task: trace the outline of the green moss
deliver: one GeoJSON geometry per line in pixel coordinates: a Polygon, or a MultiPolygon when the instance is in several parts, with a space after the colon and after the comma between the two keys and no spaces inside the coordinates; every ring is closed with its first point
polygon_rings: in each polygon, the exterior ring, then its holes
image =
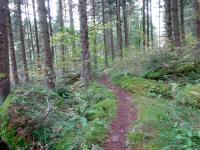
{"type": "Polygon", "coordinates": [[[117,77],[113,77],[112,81],[121,86],[125,89],[129,91],[138,95],[155,96],[162,95],[160,96],[166,97],[170,97],[171,95],[170,91],[170,87],[162,82],[155,81],[153,80],[149,80],[139,77],[134,77],[123,75],[122,75],[119,80],[117,77]]]}
{"type": "Polygon", "coordinates": [[[170,74],[171,74],[171,71],[167,69],[163,68],[162,69],[154,71],[149,71],[145,73],[144,77],[147,79],[161,79],[170,74]]]}
{"type": "Polygon", "coordinates": [[[196,69],[193,63],[180,63],[182,64],[178,64],[175,69],[175,73],[178,74],[185,74],[196,70],[196,69]]]}

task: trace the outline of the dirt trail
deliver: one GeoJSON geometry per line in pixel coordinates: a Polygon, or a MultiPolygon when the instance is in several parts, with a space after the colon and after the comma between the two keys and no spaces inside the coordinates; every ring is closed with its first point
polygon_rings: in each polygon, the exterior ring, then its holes
{"type": "Polygon", "coordinates": [[[137,116],[137,113],[132,101],[132,98],[130,94],[119,87],[115,85],[112,84],[107,75],[104,75],[100,82],[112,90],[117,97],[118,101],[118,109],[116,118],[114,119],[110,125],[109,130],[109,134],[108,139],[105,144],[104,149],[105,150],[128,150],[126,142],[127,140],[127,135],[129,128],[129,127],[134,120],[136,120],[137,116]]]}

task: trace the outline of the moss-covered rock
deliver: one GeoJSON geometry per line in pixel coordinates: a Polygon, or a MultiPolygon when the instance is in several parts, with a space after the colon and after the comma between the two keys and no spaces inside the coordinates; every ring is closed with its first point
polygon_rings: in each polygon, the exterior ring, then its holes
{"type": "Polygon", "coordinates": [[[177,63],[173,65],[163,65],[163,66],[158,68],[154,70],[150,70],[145,73],[144,76],[147,79],[161,80],[172,79],[176,79],[177,81],[177,78],[187,77],[188,82],[190,79],[191,81],[190,76],[191,74],[196,77],[192,80],[195,80],[200,79],[199,68],[195,66],[196,65],[192,62],[184,62],[180,63],[177,63]]]}
{"type": "Polygon", "coordinates": [[[200,92],[199,94],[200,88],[200,84],[196,84],[198,85],[187,85],[187,86],[180,89],[176,96],[177,99],[180,104],[187,105],[194,107],[200,108],[200,92]]]}

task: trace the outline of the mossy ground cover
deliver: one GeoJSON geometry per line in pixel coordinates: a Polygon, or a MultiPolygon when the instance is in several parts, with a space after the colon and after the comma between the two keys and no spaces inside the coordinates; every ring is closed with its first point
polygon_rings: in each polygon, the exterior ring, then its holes
{"type": "Polygon", "coordinates": [[[66,150],[79,149],[87,150],[92,148],[92,146],[101,147],[107,136],[107,128],[110,122],[115,116],[117,107],[115,95],[105,87],[97,83],[93,83],[88,89],[81,91],[77,91],[69,94],[63,92],[70,92],[67,90],[65,91],[57,90],[59,94],[51,92],[44,88],[32,87],[34,88],[19,89],[15,90],[7,99],[4,104],[0,108],[0,138],[6,142],[12,150],[19,149],[28,149],[31,147],[36,147],[40,148],[44,147],[50,149],[66,150]]]}
{"type": "Polygon", "coordinates": [[[133,125],[128,135],[129,144],[133,149],[142,150],[140,149],[157,150],[163,149],[166,150],[187,150],[200,149],[200,111],[198,108],[191,105],[179,104],[185,97],[189,102],[193,96],[196,105],[198,98],[197,90],[200,91],[199,85],[189,85],[185,87],[182,87],[174,91],[173,88],[166,84],[162,82],[151,80],[144,79],[140,77],[137,77],[125,74],[118,74],[112,74],[112,78],[113,82],[117,84],[134,95],[134,101],[138,110],[138,119],[133,125]],[[167,92],[169,96],[165,96],[164,92],[167,92]],[[158,89],[160,90],[155,90],[155,88],[158,89]],[[172,92],[177,91],[174,93],[172,92]]]}

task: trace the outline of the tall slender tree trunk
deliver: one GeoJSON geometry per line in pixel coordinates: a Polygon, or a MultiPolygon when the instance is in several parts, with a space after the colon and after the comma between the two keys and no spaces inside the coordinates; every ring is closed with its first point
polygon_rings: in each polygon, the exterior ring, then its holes
{"type": "Polygon", "coordinates": [[[18,71],[17,67],[16,58],[14,43],[13,36],[12,25],[10,13],[9,11],[8,18],[8,25],[9,41],[9,47],[10,53],[11,65],[11,69],[13,77],[14,84],[17,84],[19,82],[18,71]]]}
{"type": "Polygon", "coordinates": [[[9,57],[8,40],[8,34],[7,30],[8,20],[7,22],[8,14],[8,0],[0,0],[0,11],[1,9],[0,18],[0,53],[0,104],[2,104],[4,100],[8,95],[10,91],[10,87],[9,70],[9,57]]]}
{"type": "Polygon", "coordinates": [[[171,2],[172,8],[172,23],[173,35],[173,39],[175,47],[179,47],[181,46],[180,35],[180,31],[179,24],[180,26],[179,21],[179,17],[178,13],[179,15],[178,6],[178,0],[171,0],[172,4],[171,2]]]}
{"type": "Polygon", "coordinates": [[[200,4],[199,0],[194,0],[194,6],[195,20],[195,26],[197,37],[200,41],[200,4]]]}
{"type": "Polygon", "coordinates": [[[81,77],[85,83],[86,86],[88,86],[90,79],[90,60],[89,47],[88,32],[87,15],[87,7],[86,0],[79,0],[79,7],[80,27],[81,37],[82,53],[82,64],[81,73],[81,77]]]}
{"type": "Polygon", "coordinates": [[[53,67],[53,58],[51,49],[50,44],[50,37],[48,28],[47,17],[47,11],[45,5],[45,1],[41,0],[37,0],[38,7],[38,11],[39,21],[41,37],[42,49],[44,50],[45,54],[45,80],[48,88],[53,90],[54,88],[55,90],[55,84],[54,79],[55,81],[55,75],[53,67]]]}
{"type": "Polygon", "coordinates": [[[194,0],[194,6],[195,22],[195,27],[198,40],[199,40],[194,52],[194,55],[196,67],[198,67],[200,70],[200,1],[198,0],[194,0]]]}
{"type": "Polygon", "coordinates": [[[96,4],[95,0],[90,1],[92,2],[92,12],[93,22],[94,34],[93,45],[94,59],[94,74],[96,75],[98,69],[97,56],[97,48],[96,47],[97,43],[97,39],[96,24],[96,4]]]}
{"type": "Polygon", "coordinates": [[[143,50],[146,51],[146,19],[145,15],[146,17],[145,5],[146,1],[144,0],[143,1],[143,22],[142,20],[143,28],[142,26],[143,30],[143,50]]]}
{"type": "Polygon", "coordinates": [[[153,24],[152,11],[152,0],[150,0],[150,19],[151,33],[151,46],[153,49],[154,45],[154,33],[153,24]]]}
{"type": "Polygon", "coordinates": [[[116,0],[116,8],[117,22],[117,33],[118,45],[118,49],[120,54],[119,55],[122,59],[123,55],[123,52],[122,47],[123,49],[122,44],[122,33],[121,29],[122,31],[121,26],[121,22],[120,7],[120,0],[116,0]]]}
{"type": "Polygon", "coordinates": [[[146,17],[147,15],[147,46],[149,49],[150,44],[149,46],[150,36],[150,26],[149,13],[149,0],[146,0],[146,4],[147,12],[146,17]]]}
{"type": "Polygon", "coordinates": [[[180,0],[180,26],[181,24],[180,28],[181,32],[180,31],[181,39],[182,43],[184,43],[185,39],[185,27],[184,14],[185,0],[180,0]]]}
{"type": "MultiPolygon", "coordinates": [[[[69,11],[70,23],[70,27],[74,34],[75,31],[74,26],[74,21],[73,8],[73,1],[72,0],[68,0],[69,6],[69,11]]],[[[72,47],[73,51],[76,47],[76,45],[75,40],[73,40],[72,47]]]]}
{"type": "Polygon", "coordinates": [[[124,0],[122,1],[123,5],[122,3],[123,13],[124,27],[124,31],[125,43],[125,47],[128,47],[129,45],[129,37],[128,26],[128,22],[127,18],[128,20],[127,13],[127,5],[126,0],[124,0]]]}
{"type": "Polygon", "coordinates": [[[158,39],[159,37],[158,46],[159,51],[161,47],[161,0],[159,0],[158,4],[159,10],[159,28],[158,26],[159,30],[158,28],[159,32],[159,34],[158,37],[159,35],[158,39]]]}
{"type": "Polygon", "coordinates": [[[170,43],[173,44],[173,40],[172,27],[172,19],[171,12],[172,14],[171,5],[171,0],[165,0],[165,22],[166,24],[165,25],[167,37],[170,43]]]}
{"type": "MultiPolygon", "coordinates": [[[[107,42],[106,31],[105,26],[103,30],[104,45],[104,50],[105,62],[105,66],[107,69],[108,65],[108,53],[107,42]]],[[[106,23],[105,14],[105,0],[102,0],[102,17],[103,25],[107,24],[106,23]]]]}
{"type": "Polygon", "coordinates": [[[29,10],[29,7],[28,0],[26,6],[27,11],[27,15],[28,23],[30,34],[30,40],[32,51],[33,58],[34,60],[35,53],[35,49],[33,41],[34,41],[33,38],[33,32],[31,22],[29,10]]]}
{"type": "Polygon", "coordinates": [[[40,57],[40,51],[39,42],[38,29],[36,16],[35,1],[36,0],[32,0],[33,11],[34,25],[35,38],[36,50],[36,61],[39,72],[40,72],[41,69],[40,60],[41,62],[40,57]]]}
{"type": "MultiPolygon", "coordinates": [[[[60,28],[61,33],[62,32],[64,27],[63,14],[63,5],[62,0],[58,0],[59,7],[58,14],[58,20],[60,28]]],[[[64,74],[65,70],[64,61],[65,63],[65,53],[64,40],[62,36],[61,41],[60,49],[61,51],[61,55],[62,63],[63,63],[61,67],[62,69],[62,76],[64,74]]]]}
{"type": "Polygon", "coordinates": [[[24,32],[22,20],[21,7],[21,0],[17,0],[18,16],[19,25],[20,29],[20,34],[21,46],[22,56],[22,60],[24,72],[24,77],[26,82],[29,81],[28,67],[26,55],[25,42],[24,36],[24,32]]]}
{"type": "MultiPolygon", "coordinates": [[[[114,63],[115,55],[114,46],[114,42],[113,29],[113,23],[110,29],[110,45],[112,58],[112,62],[114,63]]],[[[110,4],[109,7],[109,20],[112,24],[112,8],[110,4]]]]}
{"type": "MultiPolygon", "coordinates": [[[[47,15],[48,13],[48,18],[49,24],[48,22],[49,28],[49,34],[51,38],[53,35],[52,21],[51,13],[50,0],[46,1],[48,2],[48,6],[47,13],[48,11],[47,15]]],[[[54,59],[55,49],[51,42],[51,39],[50,42],[52,54],[53,59],[54,59]]]]}

